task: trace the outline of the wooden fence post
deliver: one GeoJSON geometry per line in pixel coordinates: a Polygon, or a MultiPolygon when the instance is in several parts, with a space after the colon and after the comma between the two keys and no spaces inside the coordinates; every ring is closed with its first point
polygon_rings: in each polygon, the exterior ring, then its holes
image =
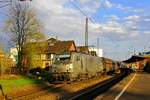
{"type": "Polygon", "coordinates": [[[8,95],[5,95],[1,84],[0,83],[0,88],[1,92],[5,99],[5,100],[9,100],[7,96],[8,95]]]}
{"type": "Polygon", "coordinates": [[[0,89],[3,96],[4,96],[4,92],[3,91],[1,83],[0,85],[0,89]]]}
{"type": "Polygon", "coordinates": [[[0,64],[0,77],[2,75],[1,68],[1,61],[0,64]]]}

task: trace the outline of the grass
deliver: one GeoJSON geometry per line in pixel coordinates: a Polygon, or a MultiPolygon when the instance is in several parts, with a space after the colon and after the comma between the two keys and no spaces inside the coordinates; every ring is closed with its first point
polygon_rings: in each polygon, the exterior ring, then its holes
{"type": "Polygon", "coordinates": [[[15,89],[30,85],[32,85],[36,84],[34,85],[38,84],[42,84],[43,82],[44,81],[31,79],[27,77],[20,76],[14,79],[15,78],[7,78],[9,77],[2,79],[0,79],[0,83],[2,86],[4,93],[12,92],[13,89],[15,89]]]}

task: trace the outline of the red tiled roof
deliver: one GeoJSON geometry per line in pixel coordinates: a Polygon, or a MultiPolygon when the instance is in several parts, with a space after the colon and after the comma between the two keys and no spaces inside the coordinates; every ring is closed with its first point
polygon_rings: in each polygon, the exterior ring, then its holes
{"type": "Polygon", "coordinates": [[[33,46],[34,46],[36,51],[38,52],[36,53],[53,53],[57,54],[62,53],[67,53],[76,51],[76,49],[74,41],[52,41],[46,40],[48,41],[40,42],[35,42],[29,43],[25,46],[29,48],[29,49],[33,46]],[[70,49],[73,44],[74,49],[70,51],[70,49]]]}
{"type": "MultiPolygon", "coordinates": [[[[52,46],[49,46],[46,51],[48,53],[57,53],[55,54],[61,53],[65,53],[72,52],[71,50],[70,52],[70,47],[73,45],[75,49],[75,46],[74,41],[59,41],[57,42],[52,46]]],[[[74,49],[73,51],[75,51],[74,49]]]]}
{"type": "Polygon", "coordinates": [[[133,56],[127,60],[123,61],[123,62],[127,63],[138,62],[136,61],[141,61],[145,59],[145,57],[137,56],[133,56]]]}

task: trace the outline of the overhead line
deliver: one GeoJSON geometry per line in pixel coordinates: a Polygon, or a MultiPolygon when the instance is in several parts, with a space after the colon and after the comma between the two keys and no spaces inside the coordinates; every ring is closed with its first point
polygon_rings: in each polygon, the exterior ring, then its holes
{"type": "Polygon", "coordinates": [[[0,6],[0,8],[1,8],[11,5],[9,2],[8,4],[7,4],[0,6]]]}
{"type": "Polygon", "coordinates": [[[83,15],[87,17],[87,14],[82,11],[75,3],[72,2],[74,1],[69,0],[70,3],[80,11],[83,15]]]}
{"type": "Polygon", "coordinates": [[[72,1],[70,0],[68,0],[72,5],[80,11],[80,13],[81,13],[86,17],[93,23],[97,23],[93,21],[83,10],[72,1]]]}
{"type": "MultiPolygon", "coordinates": [[[[110,15],[106,8],[104,7],[103,7],[106,13],[106,14],[110,15]]],[[[112,39],[110,38],[111,37],[106,34],[109,38],[112,42],[117,43],[112,39]]],[[[102,2],[106,1],[104,0],[100,1],[102,2]]],[[[116,44],[116,46],[120,46],[118,45],[116,44]]],[[[103,31],[103,33],[104,33],[104,32],[103,31]]]]}
{"type": "MultiPolygon", "coordinates": [[[[69,0],[68,0],[72,5],[80,11],[80,13],[81,13],[86,17],[94,24],[96,25],[96,23],[97,22],[93,21],[93,19],[88,16],[81,8],[76,5],[73,1],[69,0]]],[[[110,38],[111,37],[106,34],[109,38],[111,41],[115,43],[115,41],[114,40],[110,38]]],[[[105,8],[104,8],[106,12],[107,13],[108,13],[105,8]]],[[[103,33],[104,33],[104,32],[103,31],[103,33]]]]}
{"type": "Polygon", "coordinates": [[[5,2],[3,3],[7,2],[11,2],[11,0],[7,1],[9,0],[5,1],[7,0],[3,1],[5,0],[1,1],[0,2],[5,2]]]}

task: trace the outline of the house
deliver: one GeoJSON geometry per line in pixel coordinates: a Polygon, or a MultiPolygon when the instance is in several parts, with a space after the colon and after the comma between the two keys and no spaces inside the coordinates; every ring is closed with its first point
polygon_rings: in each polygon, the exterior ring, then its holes
{"type": "Polygon", "coordinates": [[[17,48],[10,48],[10,57],[13,61],[17,63],[17,59],[18,53],[17,48]]]}
{"type": "Polygon", "coordinates": [[[52,65],[53,61],[54,58],[56,54],[70,54],[72,52],[76,52],[76,47],[74,41],[70,40],[71,41],[62,41],[52,38],[49,39],[45,41],[39,42],[34,42],[26,44],[24,51],[24,56],[23,63],[26,67],[29,66],[29,62],[30,64],[32,63],[32,66],[33,67],[39,67],[44,68],[48,66],[52,65]],[[33,62],[30,61],[32,60],[34,60],[32,61],[33,62]],[[31,60],[28,60],[30,59],[31,59],[31,60]]]}
{"type": "Polygon", "coordinates": [[[99,48],[94,48],[90,47],[89,50],[91,55],[101,57],[103,57],[103,50],[99,48]]]}
{"type": "Polygon", "coordinates": [[[128,67],[134,69],[135,70],[139,70],[143,69],[143,68],[146,64],[149,60],[150,62],[150,57],[146,57],[137,55],[133,55],[132,57],[127,60],[123,61],[124,62],[126,63],[128,67]]]}
{"type": "Polygon", "coordinates": [[[103,57],[103,50],[99,48],[99,49],[86,46],[77,46],[77,52],[80,53],[88,54],[94,56],[103,57]]]}
{"type": "Polygon", "coordinates": [[[150,57],[150,51],[146,52],[144,52],[141,54],[145,57],[150,57]]]}
{"type": "Polygon", "coordinates": [[[14,61],[10,58],[7,57],[1,49],[0,52],[0,77],[4,72],[5,74],[6,69],[14,66],[15,65],[14,61]]]}
{"type": "Polygon", "coordinates": [[[0,74],[1,76],[1,72],[3,64],[2,64],[4,60],[4,52],[3,54],[2,50],[0,50],[0,74]]]}
{"type": "Polygon", "coordinates": [[[4,58],[4,54],[2,50],[0,50],[0,58],[4,58]]]}

